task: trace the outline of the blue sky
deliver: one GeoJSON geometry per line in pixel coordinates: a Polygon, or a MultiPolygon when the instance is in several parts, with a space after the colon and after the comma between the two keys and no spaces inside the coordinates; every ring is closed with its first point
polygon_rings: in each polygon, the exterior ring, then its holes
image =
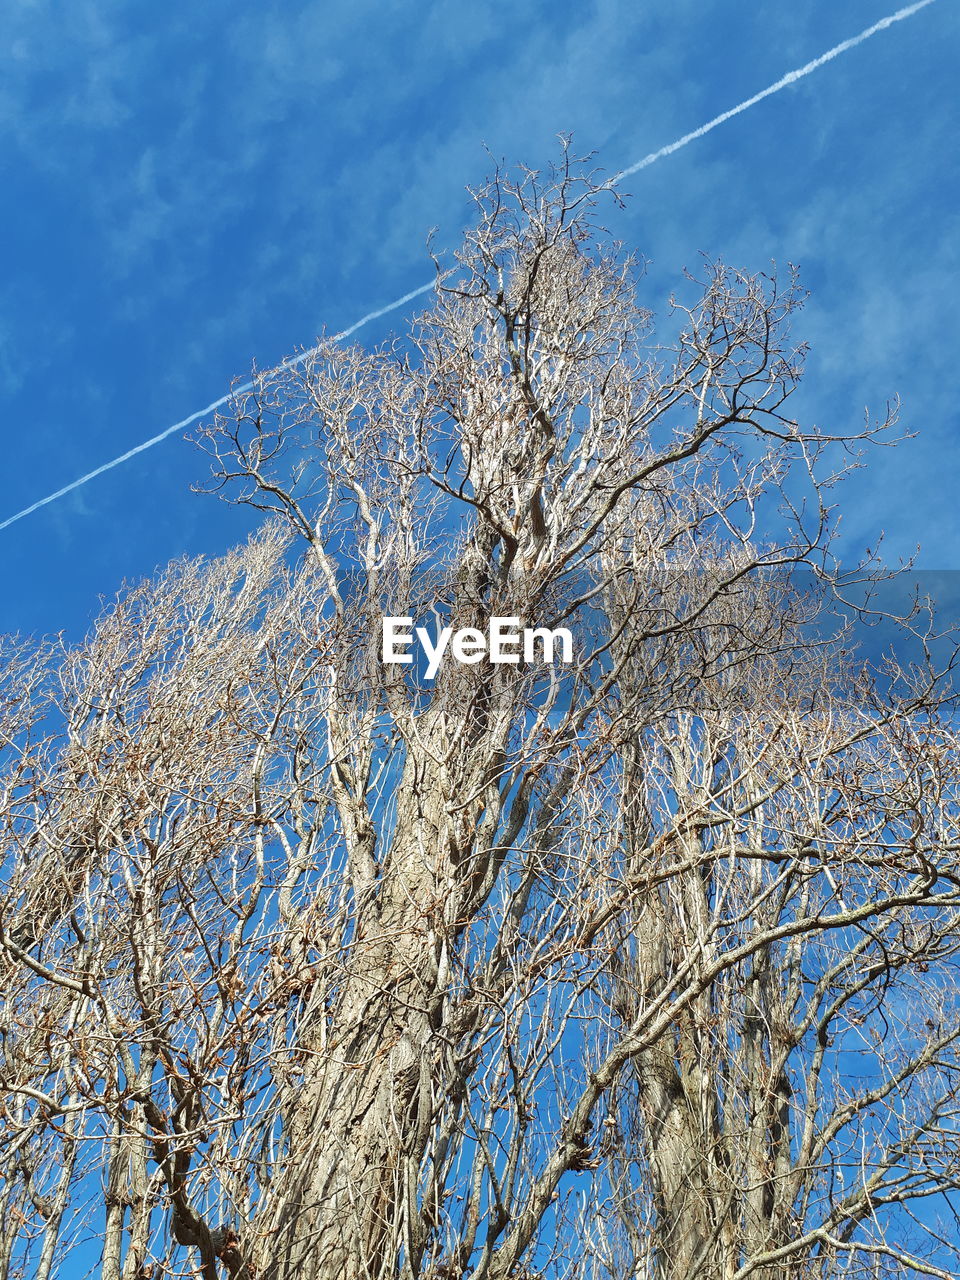
{"type": "MultiPolygon", "coordinates": [[[[8,0],[0,59],[0,246],[0,386],[3,471],[0,520],[217,398],[256,361],[266,367],[430,279],[425,236],[436,225],[440,244],[454,245],[470,213],[464,186],[481,182],[494,155],[536,166],[555,156],[559,130],[613,172],[682,135],[896,9],[895,0],[737,2],[601,0],[597,3],[225,2],[155,5],[123,0],[8,0]]],[[[898,394],[916,440],[877,455],[844,491],[843,552],[852,556],[885,530],[890,558],[920,547],[924,566],[960,569],[956,484],[960,463],[958,260],[960,256],[960,99],[955,84],[960,28],[955,0],[939,1],[628,181],[628,211],[616,217],[615,232],[650,260],[643,302],[659,310],[684,266],[696,267],[701,251],[755,271],[793,260],[813,294],[795,329],[813,347],[797,413],[826,427],[848,427],[898,394]]],[[[102,597],[178,555],[221,552],[250,527],[251,514],[189,491],[207,465],[198,450],[175,437],[0,532],[0,630],[84,632],[102,597]]],[[[403,320],[399,314],[370,325],[359,337],[377,342],[403,320]]]]}

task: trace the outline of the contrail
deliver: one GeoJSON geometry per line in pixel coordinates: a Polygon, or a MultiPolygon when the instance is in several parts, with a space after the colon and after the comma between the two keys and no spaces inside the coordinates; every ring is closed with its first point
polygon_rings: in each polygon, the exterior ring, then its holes
{"type": "Polygon", "coordinates": [[[853,37],[844,41],[802,67],[789,72],[777,81],[733,108],[719,115],[704,125],[619,172],[610,179],[609,185],[614,185],[704,136],[722,124],[744,112],[761,101],[809,75],[842,54],[856,47],[877,33],[896,23],[905,20],[930,4],[935,0],[919,0],[919,2],[903,8],[879,21],[853,37]]]}
{"type": "MultiPolygon", "coordinates": [[[[222,406],[236,396],[254,388],[254,381],[248,381],[206,406],[125,452],[34,503],[0,523],[0,531],[44,506],[75,490],[89,481],[115,468],[222,406]]],[[[338,341],[350,336],[365,324],[397,309],[436,286],[434,279],[382,307],[369,313],[347,328],[332,336],[328,341],[338,341]]],[[[320,349],[316,346],[287,360],[268,372],[273,373],[298,366],[320,349]]]]}
{"type": "MultiPolygon", "coordinates": [[[[877,33],[913,15],[934,2],[934,0],[920,0],[880,20],[857,35],[842,42],[800,68],[789,72],[773,84],[695,130],[615,174],[605,185],[612,186],[684,147],[765,99],[807,76],[842,54],[856,47],[877,33]]],[[[255,384],[251,381],[232,390],[215,401],[125,452],[0,522],[0,531],[131,459],[224,405],[236,395],[251,390],[255,384]]],[[[345,339],[369,322],[392,312],[435,287],[434,279],[390,303],[365,315],[351,326],[332,336],[333,341],[345,339]]],[[[314,347],[268,371],[277,372],[297,366],[315,354],[319,347],[314,347]]]]}

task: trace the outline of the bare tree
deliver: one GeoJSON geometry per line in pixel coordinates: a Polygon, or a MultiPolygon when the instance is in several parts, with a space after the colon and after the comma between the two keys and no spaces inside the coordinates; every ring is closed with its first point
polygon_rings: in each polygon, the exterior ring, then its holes
{"type": "Polygon", "coordinates": [[[803,428],[785,410],[803,363],[788,334],[799,288],[713,266],[686,282],[661,338],[637,300],[640,272],[593,220],[604,185],[566,151],[558,171],[494,177],[476,196],[478,220],[407,339],[371,353],[327,342],[295,366],[261,375],[203,435],[217,490],[269,513],[261,533],[220,561],[186,562],[123,594],[79,647],[8,645],[0,694],[2,769],[0,1280],[94,1272],[105,1280],[186,1276],[281,1280],[500,1280],[541,1277],[678,1280],[954,1274],[960,1252],[953,1208],[960,1166],[957,1117],[958,741],[947,671],[937,670],[923,613],[903,621],[917,658],[867,663],[842,624],[842,601],[884,578],[875,563],[842,575],[832,559],[829,490],[862,442],[888,439],[892,419],[847,433],[803,428]],[[381,622],[387,615],[485,630],[493,617],[573,631],[574,662],[443,663],[436,676],[380,661],[381,622]]]}

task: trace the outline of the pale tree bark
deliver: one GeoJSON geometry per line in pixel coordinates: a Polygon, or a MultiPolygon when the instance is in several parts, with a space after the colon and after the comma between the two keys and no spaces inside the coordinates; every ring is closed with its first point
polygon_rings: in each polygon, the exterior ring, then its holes
{"type": "MultiPolygon", "coordinates": [[[[666,332],[655,340],[637,272],[593,222],[602,185],[566,153],[556,173],[496,176],[477,196],[478,222],[406,340],[372,354],[326,342],[297,365],[261,375],[204,434],[216,490],[268,513],[262,531],[220,561],[182,563],[120,596],[82,646],[9,646],[0,698],[3,982],[0,1276],[66,1274],[94,1238],[103,1279],[393,1280],[570,1276],[668,1280],[950,1274],[954,1238],[943,1226],[960,1169],[955,1129],[959,753],[951,694],[917,614],[903,624],[921,660],[873,670],[851,655],[854,636],[824,639],[846,587],[830,556],[835,457],[887,434],[889,422],[844,434],[800,427],[785,411],[803,360],[787,331],[798,288],[716,267],[684,285],[666,332]],[[574,663],[443,664],[436,678],[379,660],[384,615],[484,629],[493,616],[574,632],[574,663]]],[[[870,563],[852,573],[853,584],[884,575],[870,563]]]]}

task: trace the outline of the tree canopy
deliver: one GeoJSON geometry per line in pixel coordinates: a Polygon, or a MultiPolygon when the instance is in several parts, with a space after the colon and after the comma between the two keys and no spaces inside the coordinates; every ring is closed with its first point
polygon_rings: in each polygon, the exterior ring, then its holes
{"type": "Polygon", "coordinates": [[[806,427],[788,416],[804,353],[789,334],[800,286],[711,264],[684,281],[660,332],[643,304],[643,273],[596,221],[609,187],[567,148],[554,171],[495,175],[475,196],[477,220],[450,263],[438,259],[435,300],[403,339],[371,351],[326,340],[295,364],[261,374],[202,435],[216,491],[264,511],[262,529],[223,558],[181,562],[120,594],[81,645],[6,641],[0,683],[0,1088],[0,1280],[75,1274],[81,1262],[102,1280],[188,1276],[278,1280],[760,1279],[954,1275],[956,1246],[960,765],[949,656],[938,664],[926,611],[891,620],[901,641],[883,660],[858,652],[850,617],[879,616],[880,565],[835,563],[833,486],[863,447],[891,439],[892,418],[848,431],[806,427]],[[483,629],[494,616],[572,630],[574,662],[442,663],[435,677],[380,661],[381,619],[396,615],[483,629]]]}

